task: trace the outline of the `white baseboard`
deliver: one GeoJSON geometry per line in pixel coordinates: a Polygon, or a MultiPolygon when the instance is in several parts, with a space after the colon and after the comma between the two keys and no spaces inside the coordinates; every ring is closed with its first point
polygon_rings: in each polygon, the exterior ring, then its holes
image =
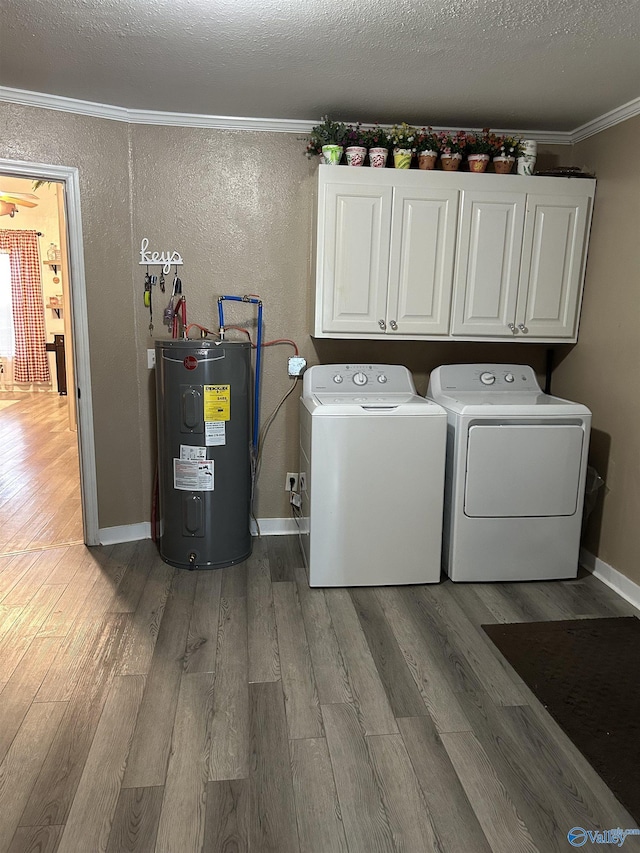
{"type": "MultiPolygon", "coordinates": [[[[260,529],[260,534],[269,536],[274,535],[290,535],[298,533],[298,527],[295,519],[290,517],[282,518],[259,518],[258,522],[260,529]]],[[[255,523],[252,518],[250,525],[251,533],[254,537],[258,535],[255,523]]]]}
{"type": "Polygon", "coordinates": [[[98,531],[100,545],[108,545],[141,540],[151,538],[151,526],[149,522],[103,528],[98,531]]]}
{"type": "Polygon", "coordinates": [[[580,564],[590,572],[636,608],[640,609],[640,586],[625,575],[582,547],[580,553],[580,564]]]}
{"type": "MultiPolygon", "coordinates": [[[[151,538],[151,526],[149,522],[98,529],[100,545],[109,545],[151,538]]],[[[296,534],[298,530],[295,518],[268,518],[258,519],[261,535],[287,535],[296,534]]],[[[258,536],[255,522],[252,519],[250,525],[251,535],[258,536]]]]}

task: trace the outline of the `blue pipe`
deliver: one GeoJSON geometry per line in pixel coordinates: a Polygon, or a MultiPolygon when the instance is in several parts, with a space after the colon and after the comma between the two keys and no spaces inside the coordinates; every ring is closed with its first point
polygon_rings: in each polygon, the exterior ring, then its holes
{"type": "Polygon", "coordinates": [[[254,453],[257,455],[259,431],[259,414],[260,396],[261,376],[262,322],[263,308],[262,301],[256,298],[245,296],[241,297],[239,296],[223,295],[218,298],[219,325],[222,333],[224,329],[224,319],[222,302],[225,300],[254,304],[258,306],[257,332],[256,353],[254,401],[254,412],[252,445],[254,453]]]}
{"type": "Polygon", "coordinates": [[[261,360],[262,338],[262,315],[263,309],[262,302],[258,300],[258,318],[256,364],[256,376],[254,400],[254,420],[253,443],[254,452],[257,453],[258,446],[259,426],[259,413],[260,397],[261,375],[261,360]]]}

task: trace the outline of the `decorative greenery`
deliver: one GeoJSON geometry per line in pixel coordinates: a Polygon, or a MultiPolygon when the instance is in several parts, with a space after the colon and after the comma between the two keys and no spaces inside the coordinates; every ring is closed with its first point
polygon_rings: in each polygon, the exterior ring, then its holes
{"type": "MultiPolygon", "coordinates": [[[[393,125],[389,131],[377,124],[364,130],[360,122],[351,125],[331,120],[325,115],[321,122],[312,128],[306,150],[307,156],[322,154],[322,146],[330,144],[346,146],[354,146],[407,149],[414,151],[436,151],[445,157],[455,154],[465,155],[478,154],[516,158],[522,154],[523,149],[522,140],[518,137],[497,135],[486,128],[479,132],[461,130],[436,132],[429,126],[418,129],[404,122],[398,125],[393,125]]],[[[36,186],[49,182],[39,181],[36,186]]]]}
{"type": "Polygon", "coordinates": [[[516,158],[520,156],[523,151],[522,139],[508,136],[501,137],[497,136],[495,140],[495,145],[493,155],[495,157],[512,157],[516,158]]]}
{"type": "Polygon", "coordinates": [[[431,127],[423,128],[418,133],[416,139],[415,147],[418,152],[425,151],[431,151],[439,153],[440,149],[440,141],[439,136],[431,127]]]}
{"type": "Polygon", "coordinates": [[[376,124],[373,128],[363,131],[363,144],[368,148],[388,148],[390,143],[389,136],[385,129],[376,124]]]}
{"type": "Polygon", "coordinates": [[[346,147],[353,146],[358,146],[367,147],[367,144],[365,140],[367,132],[362,130],[360,122],[355,125],[347,125],[347,132],[344,144],[346,147]]]}
{"type": "Polygon", "coordinates": [[[484,154],[491,156],[495,150],[496,140],[495,134],[491,134],[489,128],[485,128],[479,133],[473,133],[467,134],[465,152],[467,156],[471,155],[484,154]]]}
{"type": "Polygon", "coordinates": [[[342,122],[337,122],[330,120],[326,115],[320,123],[312,128],[306,151],[307,156],[318,155],[322,153],[322,146],[330,144],[344,145],[348,132],[348,128],[346,124],[342,122]]]}
{"type": "Polygon", "coordinates": [[[465,131],[460,130],[455,132],[449,131],[441,131],[437,135],[440,148],[441,157],[449,157],[453,154],[464,154],[466,150],[467,140],[467,136],[465,131]]]}
{"type": "Polygon", "coordinates": [[[410,126],[405,121],[400,125],[394,125],[391,129],[389,134],[390,140],[394,147],[409,150],[415,150],[415,143],[418,132],[415,127],[410,126]]]}

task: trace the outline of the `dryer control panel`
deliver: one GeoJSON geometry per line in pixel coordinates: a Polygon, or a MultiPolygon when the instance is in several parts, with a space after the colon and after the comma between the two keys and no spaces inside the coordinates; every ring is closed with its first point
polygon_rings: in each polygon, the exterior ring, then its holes
{"type": "Polygon", "coordinates": [[[541,389],[532,366],[526,365],[485,363],[487,364],[467,364],[443,365],[434,369],[430,375],[429,396],[434,396],[433,391],[437,394],[466,393],[481,393],[485,391],[494,393],[498,391],[519,393],[528,392],[540,393],[541,389]]]}

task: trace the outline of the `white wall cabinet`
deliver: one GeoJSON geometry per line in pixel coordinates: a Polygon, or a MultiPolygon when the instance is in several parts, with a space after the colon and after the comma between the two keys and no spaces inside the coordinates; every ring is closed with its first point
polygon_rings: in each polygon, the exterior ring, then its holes
{"type": "Polygon", "coordinates": [[[495,340],[576,341],[588,235],[595,185],[594,180],[319,166],[316,248],[316,289],[314,333],[316,337],[464,340],[495,340]]]}
{"type": "MultiPolygon", "coordinates": [[[[369,182],[332,181],[334,174],[327,174],[320,187],[321,199],[318,219],[316,335],[346,337],[392,335],[410,337],[448,334],[453,272],[458,193],[456,188],[380,185],[377,170],[366,170],[364,176],[369,182]]],[[[345,177],[342,167],[333,167],[339,179],[345,177]]]]}

